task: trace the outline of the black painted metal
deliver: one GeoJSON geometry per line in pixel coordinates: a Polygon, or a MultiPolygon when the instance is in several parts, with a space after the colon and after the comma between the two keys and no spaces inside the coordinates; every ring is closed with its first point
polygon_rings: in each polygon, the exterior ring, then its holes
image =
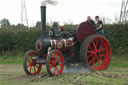
{"type": "Polygon", "coordinates": [[[41,18],[42,30],[41,37],[44,38],[46,37],[46,6],[41,6],[41,18]]]}

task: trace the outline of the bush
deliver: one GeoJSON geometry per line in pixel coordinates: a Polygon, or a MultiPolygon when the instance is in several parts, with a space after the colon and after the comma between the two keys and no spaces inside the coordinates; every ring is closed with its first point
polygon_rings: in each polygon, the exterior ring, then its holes
{"type": "Polygon", "coordinates": [[[41,31],[40,33],[40,29],[31,29],[33,28],[30,29],[27,31],[23,29],[16,30],[14,29],[11,30],[5,29],[0,30],[0,51],[1,55],[8,51],[11,52],[9,51],[13,51],[16,50],[14,51],[24,52],[30,49],[34,49],[35,44],[36,40],[40,37],[41,31]]]}
{"type": "Polygon", "coordinates": [[[110,42],[113,54],[116,55],[123,55],[123,56],[128,54],[128,37],[127,39],[128,35],[128,25],[123,25],[125,26],[121,25],[106,25],[105,28],[105,34],[110,42]]]}

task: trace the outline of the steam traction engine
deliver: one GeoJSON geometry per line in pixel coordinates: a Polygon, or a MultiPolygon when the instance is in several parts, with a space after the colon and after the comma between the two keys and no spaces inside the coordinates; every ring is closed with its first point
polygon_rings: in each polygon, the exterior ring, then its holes
{"type": "Polygon", "coordinates": [[[62,73],[64,68],[64,65],[78,64],[82,64],[87,67],[89,67],[90,70],[96,71],[103,70],[107,68],[110,62],[111,58],[111,49],[109,43],[105,37],[101,35],[96,35],[94,31],[94,28],[89,24],[85,22],[81,23],[75,31],[67,33],[62,33],[61,37],[60,38],[56,38],[54,39],[50,37],[47,37],[46,30],[46,6],[44,5],[42,6],[41,7],[41,15],[42,27],[42,31],[41,38],[38,40],[37,41],[35,45],[36,49],[36,51],[28,51],[25,56],[24,59],[24,68],[25,72],[29,75],[34,75],[38,74],[41,70],[43,64],[46,64],[46,67],[48,72],[50,76],[54,76],[58,75],[62,73]]]}

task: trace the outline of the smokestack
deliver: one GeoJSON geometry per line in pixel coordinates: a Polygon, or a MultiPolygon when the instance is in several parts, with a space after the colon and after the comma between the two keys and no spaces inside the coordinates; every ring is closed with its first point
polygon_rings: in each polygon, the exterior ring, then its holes
{"type": "Polygon", "coordinates": [[[41,4],[41,20],[42,30],[41,37],[44,38],[46,37],[46,1],[42,1],[41,4]]]}

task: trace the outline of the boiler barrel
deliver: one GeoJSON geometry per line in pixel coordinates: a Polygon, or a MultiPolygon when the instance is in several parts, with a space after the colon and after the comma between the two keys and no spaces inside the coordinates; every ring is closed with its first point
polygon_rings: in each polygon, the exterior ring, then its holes
{"type": "Polygon", "coordinates": [[[35,45],[35,46],[37,50],[37,51],[42,52],[43,50],[43,52],[48,50],[49,47],[51,47],[51,49],[57,49],[62,51],[63,52],[67,51],[71,49],[72,49],[73,44],[73,40],[71,39],[66,39],[68,40],[62,39],[62,40],[48,39],[40,39],[39,41],[38,39],[35,45]]]}
{"type": "Polygon", "coordinates": [[[66,40],[64,39],[60,40],[56,40],[52,39],[50,40],[51,44],[51,48],[54,49],[58,49],[64,52],[65,51],[67,51],[71,49],[73,45],[73,40],[70,39],[66,40]]]}

